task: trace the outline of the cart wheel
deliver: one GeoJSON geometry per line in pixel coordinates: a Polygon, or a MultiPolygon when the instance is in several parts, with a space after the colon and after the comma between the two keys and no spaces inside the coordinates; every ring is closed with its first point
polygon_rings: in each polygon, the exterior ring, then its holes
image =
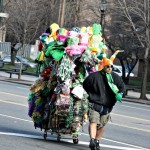
{"type": "Polygon", "coordinates": [[[73,143],[76,144],[78,144],[79,140],[76,138],[77,139],[73,139],[73,143]]]}
{"type": "Polygon", "coordinates": [[[45,141],[47,137],[47,132],[45,131],[43,136],[44,138],[45,141]]]}
{"type": "Polygon", "coordinates": [[[62,136],[58,134],[57,139],[57,141],[60,141],[61,137],[62,136]]]}

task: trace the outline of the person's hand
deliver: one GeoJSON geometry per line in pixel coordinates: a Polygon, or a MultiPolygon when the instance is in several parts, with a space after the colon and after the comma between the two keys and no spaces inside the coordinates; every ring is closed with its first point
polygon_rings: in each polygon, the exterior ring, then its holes
{"type": "Polygon", "coordinates": [[[117,101],[122,102],[123,93],[117,93],[115,97],[117,101]]]}
{"type": "Polygon", "coordinates": [[[84,122],[87,122],[88,120],[88,118],[87,113],[84,113],[83,119],[84,117],[84,122]]]}

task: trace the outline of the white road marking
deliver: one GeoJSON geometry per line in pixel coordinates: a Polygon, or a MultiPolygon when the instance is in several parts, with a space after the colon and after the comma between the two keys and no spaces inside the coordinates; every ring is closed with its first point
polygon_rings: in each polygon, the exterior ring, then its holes
{"type": "Polygon", "coordinates": [[[28,90],[29,92],[29,88],[22,87],[18,87],[16,88],[28,90]]]}
{"type": "MultiPolygon", "coordinates": [[[[31,138],[40,139],[44,139],[40,136],[25,134],[14,133],[6,132],[0,132],[0,135],[4,135],[15,136],[22,137],[31,138]]],[[[117,146],[102,144],[99,146],[103,147],[112,148],[112,149],[125,150],[140,150],[138,147],[138,149],[136,148],[125,147],[117,146]]],[[[79,141],[79,144],[84,145],[89,145],[89,142],[79,141]]],[[[71,140],[61,139],[61,141],[64,141],[69,143],[73,143],[73,141],[71,140]]],[[[56,138],[54,137],[47,137],[47,140],[56,140],[56,138]]],[[[143,149],[141,150],[146,150],[147,149],[143,149]]]]}
{"type": "MultiPolygon", "coordinates": [[[[111,139],[101,138],[104,140],[109,141],[120,144],[132,147],[135,147],[133,148],[125,147],[113,146],[109,145],[101,144],[102,147],[106,147],[118,149],[123,150],[137,150],[137,148],[140,149],[144,150],[148,150],[148,149],[141,147],[133,145],[126,143],[121,142],[112,140],[111,139]]],[[[44,139],[40,136],[30,135],[24,134],[10,133],[4,132],[0,132],[0,134],[10,135],[17,136],[32,138],[44,139]]],[[[7,115],[1,114],[0,115],[0,116],[4,117],[8,117],[9,118],[18,120],[28,122],[33,123],[33,121],[28,120],[15,117],[7,115]]],[[[89,143],[90,142],[79,141],[79,145],[80,144],[88,145],[89,143]]],[[[80,133],[80,135],[83,134],[81,135],[89,136],[88,134],[84,133],[80,133]]],[[[71,140],[67,140],[67,142],[72,142],[71,140]]],[[[66,142],[66,139],[62,139],[62,141],[65,140],[66,142]]],[[[52,139],[57,139],[53,137],[53,138],[51,137],[52,139]]],[[[46,137],[49,139],[50,137],[46,137]]]]}
{"type": "Polygon", "coordinates": [[[7,115],[1,114],[0,115],[0,116],[7,117],[9,118],[18,120],[28,122],[32,122],[33,124],[33,121],[28,120],[15,117],[7,115]]]}
{"type": "Polygon", "coordinates": [[[0,135],[5,135],[16,136],[21,137],[32,138],[39,139],[43,139],[43,137],[42,136],[32,135],[24,134],[18,133],[4,132],[0,132],[0,135]]]}
{"type": "MultiPolygon", "coordinates": [[[[118,146],[108,145],[104,144],[100,144],[101,147],[105,147],[114,149],[125,150],[142,150],[138,148],[139,149],[135,148],[126,147],[118,146]]],[[[89,145],[89,142],[79,141],[79,144],[84,145],[89,145]]],[[[68,141],[66,142],[72,143],[72,140],[66,140],[68,141]]],[[[63,140],[60,141],[67,141],[65,140],[61,139],[63,140]]]]}
{"type": "MultiPolygon", "coordinates": [[[[128,146],[130,146],[136,148],[146,150],[148,150],[144,148],[144,149],[142,148],[144,147],[141,147],[133,145],[130,144],[117,141],[105,138],[101,138],[104,140],[116,143],[121,144],[128,146]]],[[[89,136],[89,134],[83,133],[80,134],[84,135],[89,136]]]]}
{"type": "MultiPolygon", "coordinates": [[[[132,149],[128,147],[129,148],[123,147],[121,147],[109,145],[103,145],[103,144],[100,146],[105,147],[106,147],[118,149],[123,150],[136,150],[138,149],[147,150],[149,149],[145,149],[145,148],[133,145],[121,142],[112,140],[110,139],[102,138],[103,140],[110,141],[115,143],[120,144],[127,146],[133,147],[132,149]]],[[[36,138],[41,139],[43,138],[40,136],[30,135],[24,134],[10,133],[4,132],[0,132],[0,134],[10,135],[17,136],[32,138],[36,138]]],[[[9,118],[18,120],[28,122],[33,123],[32,121],[28,120],[15,117],[7,115],[1,114],[0,115],[0,116],[4,117],[8,117],[9,118]]],[[[79,141],[79,144],[84,144],[86,145],[90,143],[88,142],[87,142],[79,141]]],[[[79,133],[86,136],[90,136],[88,134],[84,133],[79,133]]],[[[72,142],[71,140],[67,140],[67,142],[72,142]]],[[[57,139],[55,138],[53,138],[53,139],[57,139]]],[[[63,138],[62,141],[64,140],[63,138]]],[[[49,138],[51,139],[51,138],[53,137],[49,138]]]]}
{"type": "MultiPolygon", "coordinates": [[[[123,150],[137,150],[137,148],[140,149],[144,150],[148,150],[148,149],[141,147],[140,147],[133,145],[125,143],[120,142],[118,141],[114,141],[109,139],[103,138],[103,140],[105,140],[113,142],[120,144],[122,144],[128,146],[133,147],[135,148],[123,147],[113,146],[109,145],[111,146],[107,145],[101,145],[102,147],[106,147],[118,149],[123,150]]],[[[22,121],[23,121],[34,123],[31,121],[15,117],[2,114],[0,114],[0,116],[6,117],[19,120],[22,121]]],[[[9,133],[13,135],[19,136],[19,135],[23,137],[29,137],[36,138],[40,139],[38,138],[42,139],[40,136],[28,135],[21,134],[17,135],[16,133],[9,133]]],[[[79,141],[79,144],[85,144],[85,145],[89,144],[89,142],[79,141]]],[[[88,134],[84,134],[82,132],[81,134],[90,136],[88,134]]],[[[67,142],[72,142],[72,140],[68,140],[67,142]]],[[[0,92],[0,93],[4,93],[6,94],[6,92],[0,92]]],[[[8,93],[7,94],[14,95],[16,94],[12,94],[8,93]]],[[[5,134],[2,132],[0,132],[0,134],[5,134]]],[[[23,97],[25,96],[21,96],[19,95],[17,96],[23,97]]],[[[137,109],[134,107],[133,107],[133,108],[137,109]]],[[[128,107],[130,107],[129,105],[128,107]]],[[[144,108],[143,110],[145,110],[144,108]]],[[[63,138],[62,140],[64,140],[63,138]]]]}

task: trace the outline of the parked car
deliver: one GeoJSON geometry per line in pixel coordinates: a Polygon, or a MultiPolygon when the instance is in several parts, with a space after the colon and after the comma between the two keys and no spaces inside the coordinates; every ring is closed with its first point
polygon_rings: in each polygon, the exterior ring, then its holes
{"type": "MultiPolygon", "coordinates": [[[[23,65],[23,67],[24,67],[28,68],[26,67],[36,68],[37,64],[29,61],[26,59],[20,56],[16,56],[15,60],[15,64],[18,64],[19,65],[21,61],[23,65]]],[[[3,60],[4,64],[12,62],[11,61],[11,57],[12,56],[8,55],[4,57],[3,60]]]]}
{"type": "MultiPolygon", "coordinates": [[[[122,67],[117,65],[113,65],[113,71],[119,75],[120,76],[122,76],[122,67]]],[[[132,73],[129,74],[131,75],[129,76],[134,77],[134,74],[132,73]]],[[[125,73],[127,77],[128,72],[125,72],[125,73]]]]}

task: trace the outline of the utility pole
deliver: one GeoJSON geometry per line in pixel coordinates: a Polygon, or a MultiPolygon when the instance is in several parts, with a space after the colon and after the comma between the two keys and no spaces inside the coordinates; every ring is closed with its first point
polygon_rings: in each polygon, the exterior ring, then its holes
{"type": "Polygon", "coordinates": [[[102,27],[102,33],[104,29],[105,19],[105,14],[107,2],[106,0],[101,0],[100,3],[101,19],[100,23],[102,27]]]}
{"type": "Polygon", "coordinates": [[[61,0],[59,10],[59,14],[58,23],[60,27],[63,27],[64,22],[65,8],[66,4],[66,0],[61,0]]]}
{"type": "Polygon", "coordinates": [[[3,0],[0,0],[0,12],[2,12],[3,6],[3,0]]]}
{"type": "Polygon", "coordinates": [[[5,23],[6,19],[10,16],[9,15],[8,13],[4,13],[3,10],[3,0],[0,0],[0,41],[4,42],[5,40],[6,32],[6,28],[5,23]]]}

